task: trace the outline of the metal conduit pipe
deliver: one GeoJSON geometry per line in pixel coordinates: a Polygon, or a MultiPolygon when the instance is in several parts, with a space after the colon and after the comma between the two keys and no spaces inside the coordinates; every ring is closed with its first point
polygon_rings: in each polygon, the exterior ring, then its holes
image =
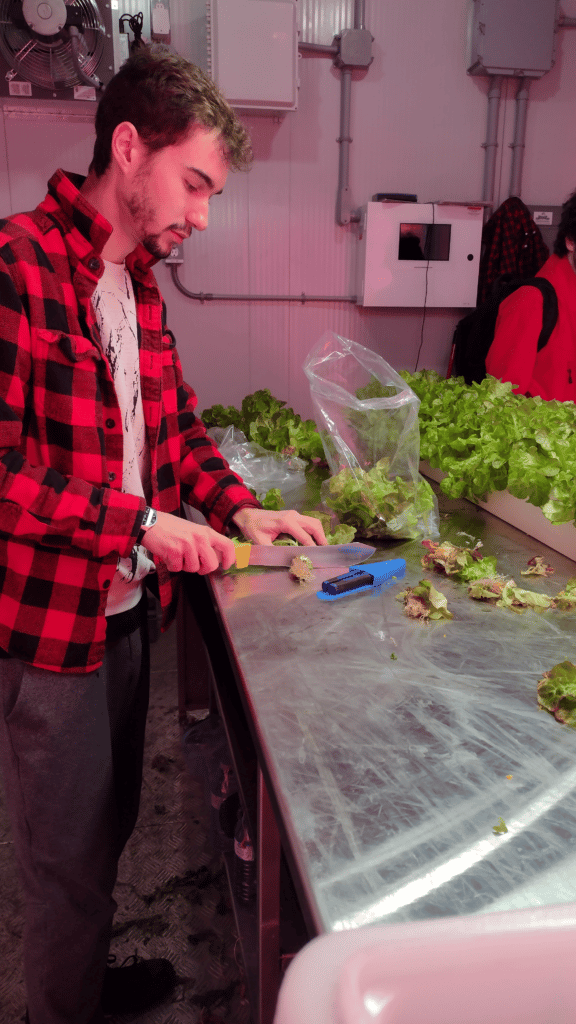
{"type": "Polygon", "coordinates": [[[336,44],[332,45],[328,45],[306,42],[298,42],[298,51],[330,55],[335,55],[339,53],[339,48],[336,44]]]}
{"type": "MultiPolygon", "coordinates": [[[[353,214],[350,209],[349,172],[350,145],[352,141],[350,134],[351,106],[351,68],[344,65],[341,69],[340,126],[340,136],[337,140],[340,146],[339,155],[339,173],[336,208],[336,220],[339,225],[344,226],[351,222],[357,222],[361,219],[358,213],[353,214]]],[[[365,30],[365,0],[355,0],[354,11],[354,30],[365,30]]]]}
{"type": "MultiPolygon", "coordinates": [[[[334,63],[341,71],[340,118],[340,133],[337,141],[339,145],[339,165],[336,204],[336,221],[341,226],[360,221],[360,214],[351,212],[349,190],[349,157],[351,140],[350,133],[351,91],[352,71],[355,67],[364,68],[371,64],[372,57],[366,55],[366,41],[356,54],[351,54],[349,47],[345,58],[342,53],[342,35],[349,37],[352,31],[346,28],[340,36],[336,36],[333,44],[329,46],[320,44],[303,42],[298,44],[299,51],[314,53],[320,55],[335,55],[334,63]]],[[[372,38],[365,28],[365,0],[355,0],[354,9],[354,30],[363,33],[364,37],[372,38]]]]}
{"type": "Polygon", "coordinates": [[[276,294],[266,295],[242,294],[194,293],[188,290],[179,279],[177,263],[170,265],[172,279],[178,290],[187,297],[201,302],[215,300],[252,301],[268,301],[299,302],[303,304],[307,302],[336,302],[357,303],[357,296],[319,295],[307,295],[303,293],[299,295],[280,295],[276,294]]]}
{"type": "Polygon", "coordinates": [[[515,122],[513,142],[509,145],[513,152],[512,160],[509,195],[521,198],[522,171],[525,142],[527,112],[530,78],[520,78],[516,95],[515,122]]]}
{"type": "Polygon", "coordinates": [[[487,216],[494,204],[494,194],[496,159],[498,146],[498,129],[499,109],[503,76],[490,76],[490,85],[488,96],[487,133],[486,142],[482,144],[485,149],[483,192],[482,199],[489,205],[486,210],[487,216]]]}
{"type": "Polygon", "coordinates": [[[340,135],[337,141],[340,145],[339,156],[339,173],[336,212],[336,220],[339,225],[347,225],[351,219],[349,184],[349,158],[351,138],[350,131],[351,89],[352,74],[350,68],[341,68],[340,122],[340,135]]]}
{"type": "Polygon", "coordinates": [[[355,0],[354,17],[354,29],[365,29],[365,0],[355,0]]]}

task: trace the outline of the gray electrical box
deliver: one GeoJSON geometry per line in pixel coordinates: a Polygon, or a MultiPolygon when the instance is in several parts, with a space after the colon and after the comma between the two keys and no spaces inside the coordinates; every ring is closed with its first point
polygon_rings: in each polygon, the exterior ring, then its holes
{"type": "Polygon", "coordinates": [[[554,66],[558,0],[473,0],[469,28],[469,61],[468,74],[473,75],[500,75],[518,77],[541,77],[554,66]]]}

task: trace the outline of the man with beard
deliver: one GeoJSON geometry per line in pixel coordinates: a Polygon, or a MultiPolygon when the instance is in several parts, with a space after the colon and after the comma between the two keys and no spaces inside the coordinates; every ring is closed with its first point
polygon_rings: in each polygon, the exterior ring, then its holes
{"type": "Polygon", "coordinates": [[[234,523],[252,542],[268,544],[285,531],[304,544],[327,542],[318,520],[294,512],[265,512],[220,455],[195,414],[196,396],[185,382],[151,265],[178,241],[207,226],[209,200],[223,189],[229,169],[247,167],[251,156],[248,135],[210,79],[187,61],[162,48],[142,47],[131,56],[108,86],[97,110],[94,154],[87,178],[56,171],[44,201],[33,211],[0,221],[0,753],[14,842],[25,896],[24,960],[29,1024],[100,1024],[107,1012],[140,1010],[165,998],[176,980],[169,962],[139,960],[124,969],[107,967],[118,859],[137,819],[148,694],[148,642],[146,634],[146,585],[154,579],[166,629],[173,617],[181,571],[208,573],[234,563],[234,546],[226,530],[234,523]],[[197,525],[180,516],[183,500],[202,512],[208,525],[197,525]]]}

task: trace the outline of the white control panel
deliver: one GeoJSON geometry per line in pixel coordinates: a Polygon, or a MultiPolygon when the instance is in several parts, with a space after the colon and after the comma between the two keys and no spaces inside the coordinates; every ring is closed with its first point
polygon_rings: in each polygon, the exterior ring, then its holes
{"type": "Polygon", "coordinates": [[[483,220],[483,206],[442,203],[370,202],[362,210],[359,238],[357,293],[359,305],[382,307],[423,307],[474,308],[476,304],[483,220]]]}

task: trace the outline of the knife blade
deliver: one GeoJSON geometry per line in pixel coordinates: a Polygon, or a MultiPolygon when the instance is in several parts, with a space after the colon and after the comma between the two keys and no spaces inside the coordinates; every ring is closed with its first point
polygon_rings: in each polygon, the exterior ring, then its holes
{"type": "Polygon", "coordinates": [[[294,558],[300,556],[307,556],[315,567],[336,567],[352,565],[363,562],[376,552],[374,547],[358,542],[341,545],[315,545],[311,546],[279,545],[264,545],[242,544],[236,547],[236,568],[244,568],[249,565],[288,567],[294,558]]]}

